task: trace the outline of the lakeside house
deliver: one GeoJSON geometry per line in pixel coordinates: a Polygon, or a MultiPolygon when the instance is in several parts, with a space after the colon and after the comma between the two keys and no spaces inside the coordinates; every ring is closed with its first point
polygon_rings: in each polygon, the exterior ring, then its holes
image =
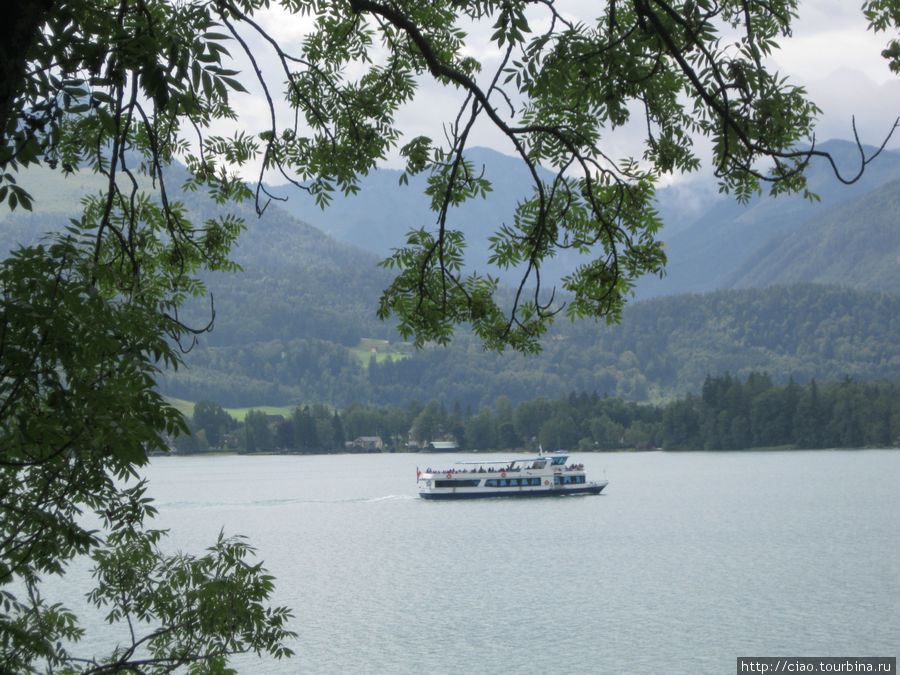
{"type": "Polygon", "coordinates": [[[431,441],[422,449],[427,452],[456,452],[460,451],[458,444],[454,441],[431,441]]]}
{"type": "Polygon", "coordinates": [[[353,440],[346,443],[346,449],[351,452],[381,452],[383,448],[383,442],[380,436],[360,436],[353,440]]]}

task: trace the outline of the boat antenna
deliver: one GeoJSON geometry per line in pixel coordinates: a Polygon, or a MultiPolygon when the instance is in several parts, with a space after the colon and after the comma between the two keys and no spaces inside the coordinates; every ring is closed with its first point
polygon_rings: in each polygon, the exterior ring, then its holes
{"type": "Polygon", "coordinates": [[[539,456],[543,456],[542,445],[543,444],[539,444],[539,456]]]}

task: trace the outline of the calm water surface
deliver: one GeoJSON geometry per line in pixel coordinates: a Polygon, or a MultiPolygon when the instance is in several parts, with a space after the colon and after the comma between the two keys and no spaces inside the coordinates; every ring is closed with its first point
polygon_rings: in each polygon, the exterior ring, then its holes
{"type": "Polygon", "coordinates": [[[277,603],[293,607],[296,658],[281,662],[237,661],[240,672],[289,673],[386,672],[558,673],[563,672],[734,673],[736,656],[897,656],[900,639],[900,451],[821,451],[804,452],[572,454],[592,478],[608,478],[611,483],[603,495],[522,500],[426,501],[415,497],[415,466],[443,467],[470,456],[428,455],[167,457],[154,459],[147,472],[160,514],[156,525],[172,529],[171,545],[197,553],[220,532],[247,534],[278,581],[277,603]]]}

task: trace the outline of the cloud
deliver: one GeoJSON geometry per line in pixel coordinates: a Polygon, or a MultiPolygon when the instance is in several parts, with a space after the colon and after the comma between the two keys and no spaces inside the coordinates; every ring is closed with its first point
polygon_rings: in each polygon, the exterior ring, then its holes
{"type": "MultiPolygon", "coordinates": [[[[852,120],[855,116],[860,139],[865,143],[879,146],[900,112],[900,78],[888,68],[887,62],[881,55],[890,37],[885,33],[871,32],[857,3],[849,3],[844,0],[809,0],[801,6],[791,37],[780,41],[781,48],[772,58],[773,65],[793,82],[806,88],[810,97],[823,111],[816,129],[817,140],[834,138],[853,139],[852,120]]],[[[900,149],[900,133],[888,146],[900,149]]]]}
{"type": "MultiPolygon", "coordinates": [[[[842,67],[832,72],[826,77],[808,83],[807,87],[810,97],[823,111],[816,128],[816,134],[819,141],[834,138],[852,139],[852,122],[855,118],[857,132],[862,143],[879,146],[900,114],[900,78],[878,84],[861,71],[842,67]]],[[[893,149],[900,148],[900,131],[887,145],[893,149]]]]}

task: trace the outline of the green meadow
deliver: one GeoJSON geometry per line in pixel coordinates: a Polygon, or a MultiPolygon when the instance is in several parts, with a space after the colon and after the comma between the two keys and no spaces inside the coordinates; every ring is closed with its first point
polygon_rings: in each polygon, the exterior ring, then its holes
{"type": "MultiPolygon", "coordinates": [[[[282,415],[286,418],[290,417],[294,407],[262,405],[263,406],[256,406],[236,408],[224,408],[225,412],[239,422],[243,422],[248,412],[252,410],[260,411],[270,415],[282,415]]],[[[194,403],[195,402],[171,397],[166,397],[166,400],[174,407],[187,417],[193,416],[194,403]]]]}

